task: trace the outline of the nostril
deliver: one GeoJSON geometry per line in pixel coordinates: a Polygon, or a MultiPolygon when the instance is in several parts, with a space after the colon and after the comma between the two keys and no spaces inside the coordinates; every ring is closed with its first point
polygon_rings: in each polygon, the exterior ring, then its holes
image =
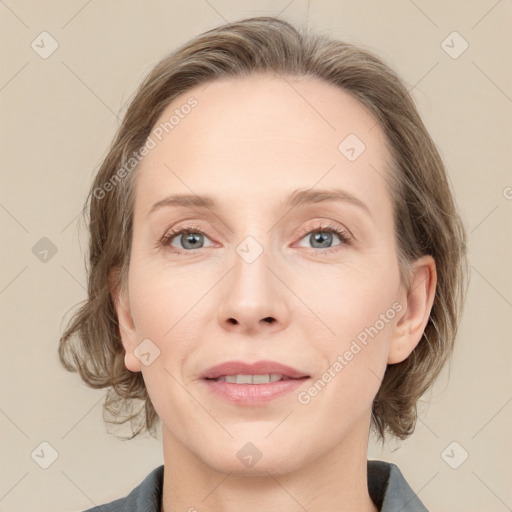
{"type": "Polygon", "coordinates": [[[275,322],[273,321],[275,320],[271,317],[267,317],[263,319],[265,321],[269,323],[275,322]]]}

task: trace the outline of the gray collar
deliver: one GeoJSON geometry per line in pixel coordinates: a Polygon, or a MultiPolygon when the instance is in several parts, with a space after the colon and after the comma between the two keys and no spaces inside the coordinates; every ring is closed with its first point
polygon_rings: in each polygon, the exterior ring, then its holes
{"type": "Polygon", "coordinates": [[[367,464],[368,484],[369,493],[372,500],[376,505],[380,512],[428,512],[428,511],[408,484],[399,469],[395,464],[374,460],[369,460],[367,464]]]}
{"type": "MultiPolygon", "coordinates": [[[[396,465],[381,461],[369,460],[367,464],[368,480],[368,486],[370,497],[381,512],[428,512],[417,496],[407,483],[396,465]]],[[[89,509],[83,512],[160,512],[163,487],[164,464],[153,470],[144,480],[125,497],[106,504],[89,509]]]]}

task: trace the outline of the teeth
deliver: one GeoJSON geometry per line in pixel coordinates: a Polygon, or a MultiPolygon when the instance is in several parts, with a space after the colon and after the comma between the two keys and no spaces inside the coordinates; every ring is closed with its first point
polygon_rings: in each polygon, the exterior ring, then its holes
{"type": "Polygon", "coordinates": [[[232,383],[241,384],[263,384],[271,382],[275,382],[283,379],[283,376],[279,374],[248,375],[243,374],[235,375],[226,376],[215,379],[216,381],[232,383]]]}

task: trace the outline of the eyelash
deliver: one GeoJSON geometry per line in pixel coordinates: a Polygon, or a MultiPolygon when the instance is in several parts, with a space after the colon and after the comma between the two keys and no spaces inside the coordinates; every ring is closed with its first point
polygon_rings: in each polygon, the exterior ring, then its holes
{"type": "MultiPolygon", "coordinates": [[[[350,245],[351,237],[348,231],[332,224],[328,223],[316,226],[313,228],[304,228],[300,230],[301,239],[312,233],[319,232],[325,233],[325,232],[337,234],[342,244],[329,248],[311,248],[321,254],[330,253],[338,251],[341,245],[350,245]]],[[[164,235],[157,245],[163,247],[171,247],[170,244],[173,239],[179,235],[187,233],[195,233],[207,236],[201,229],[194,225],[186,225],[176,230],[172,230],[164,235]]],[[[176,248],[172,247],[172,252],[182,255],[191,255],[201,250],[202,249],[182,250],[176,250],[176,248]]]]}
{"type": "Polygon", "coordinates": [[[336,234],[339,238],[341,242],[340,244],[330,248],[311,248],[315,251],[321,254],[336,252],[339,250],[341,245],[350,245],[351,237],[348,231],[335,225],[328,223],[323,223],[313,228],[304,228],[300,230],[300,240],[306,236],[312,233],[319,232],[326,233],[332,233],[336,234]]]}

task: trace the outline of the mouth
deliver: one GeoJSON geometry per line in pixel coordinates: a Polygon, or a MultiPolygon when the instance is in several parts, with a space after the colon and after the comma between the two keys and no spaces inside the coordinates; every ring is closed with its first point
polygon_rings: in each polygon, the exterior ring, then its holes
{"type": "Polygon", "coordinates": [[[212,380],[223,379],[223,381],[241,384],[263,384],[282,380],[299,379],[310,376],[302,371],[288,365],[273,361],[260,361],[249,363],[238,361],[228,361],[209,368],[201,374],[200,378],[212,380]]]}
{"type": "Polygon", "coordinates": [[[239,384],[265,384],[287,380],[299,380],[309,378],[306,376],[299,378],[294,378],[278,374],[237,374],[235,375],[226,375],[216,378],[204,378],[207,380],[218,382],[225,382],[239,384]]]}
{"type": "Polygon", "coordinates": [[[201,379],[207,384],[207,388],[218,397],[237,404],[251,406],[262,405],[271,400],[290,393],[295,390],[311,377],[308,374],[290,366],[271,361],[260,361],[253,364],[235,361],[230,361],[213,367],[207,370],[201,375],[201,379]]]}

